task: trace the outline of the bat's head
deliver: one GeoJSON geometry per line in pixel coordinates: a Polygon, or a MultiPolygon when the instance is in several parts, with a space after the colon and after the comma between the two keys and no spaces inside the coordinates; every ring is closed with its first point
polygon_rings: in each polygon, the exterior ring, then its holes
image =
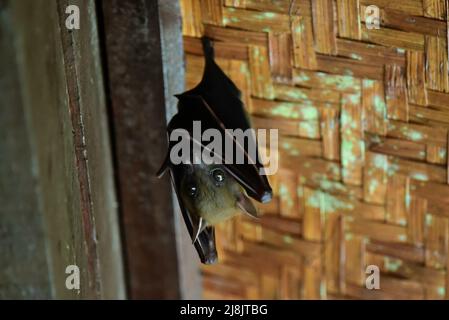
{"type": "Polygon", "coordinates": [[[254,217],[257,216],[257,211],[250,199],[246,195],[244,190],[236,180],[226,172],[222,165],[209,165],[199,164],[197,165],[189,165],[187,172],[181,182],[181,196],[186,207],[191,213],[204,220],[204,224],[203,228],[209,225],[214,225],[231,217],[238,213],[240,210],[254,217]]]}

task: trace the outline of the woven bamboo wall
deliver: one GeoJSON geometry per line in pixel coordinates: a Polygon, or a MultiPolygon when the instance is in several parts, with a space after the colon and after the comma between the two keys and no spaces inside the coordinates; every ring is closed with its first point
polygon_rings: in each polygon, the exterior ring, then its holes
{"type": "Polygon", "coordinates": [[[449,192],[447,166],[449,115],[448,37],[447,4],[444,0],[295,0],[181,0],[187,71],[187,87],[193,87],[200,80],[203,66],[199,37],[204,34],[216,40],[216,52],[219,64],[241,89],[255,127],[280,129],[280,171],[270,179],[276,195],[271,204],[259,206],[264,215],[258,222],[241,217],[217,227],[221,264],[203,268],[205,298],[324,299],[347,298],[390,299],[449,299],[448,247],[449,223],[449,192]],[[381,271],[381,290],[365,289],[365,267],[371,264],[378,265],[381,271]],[[380,9],[381,29],[369,31],[365,25],[365,7],[376,4],[380,9]]]}

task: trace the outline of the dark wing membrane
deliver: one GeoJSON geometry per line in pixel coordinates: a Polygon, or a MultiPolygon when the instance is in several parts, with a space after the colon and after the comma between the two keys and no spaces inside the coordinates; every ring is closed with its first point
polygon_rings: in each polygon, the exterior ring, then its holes
{"type": "MultiPolygon", "coordinates": [[[[216,128],[229,129],[241,129],[244,131],[250,128],[250,124],[241,99],[241,92],[216,63],[214,60],[214,52],[211,40],[203,36],[202,40],[205,59],[205,66],[203,76],[201,82],[194,88],[178,96],[180,100],[179,109],[179,113],[188,114],[195,111],[191,110],[192,105],[197,105],[198,118],[203,117],[202,121],[209,120],[211,117],[204,112],[208,112],[215,120],[209,123],[212,125],[215,121],[216,128]],[[189,97],[201,97],[202,101],[192,102],[188,102],[189,97]]],[[[256,169],[249,165],[226,164],[226,168],[230,174],[234,176],[245,188],[250,196],[259,201],[264,202],[271,200],[272,191],[266,176],[258,173],[263,166],[260,161],[258,149],[256,147],[256,159],[253,159],[256,169]]],[[[244,146],[237,146],[237,142],[234,140],[234,147],[246,150],[244,146]]],[[[256,143],[253,137],[250,137],[249,143],[256,143]]],[[[247,155],[244,163],[249,163],[247,155]]]]}
{"type": "MultiPolygon", "coordinates": [[[[214,227],[210,226],[200,233],[194,243],[194,245],[202,263],[207,264],[212,264],[218,262],[218,256],[215,243],[215,231],[214,227]]],[[[181,212],[188,231],[191,238],[193,241],[195,227],[193,226],[199,222],[196,219],[188,210],[184,204],[180,194],[181,179],[185,173],[186,166],[181,164],[179,165],[170,165],[171,178],[175,189],[179,205],[180,205],[181,212]]]]}
{"type": "MultiPolygon", "coordinates": [[[[222,140],[223,149],[217,153],[214,149],[216,155],[220,157],[225,168],[245,189],[249,196],[260,202],[266,202],[270,200],[272,196],[272,191],[266,176],[259,173],[259,169],[264,167],[259,162],[257,150],[256,153],[256,159],[250,159],[246,149],[233,137],[227,134],[226,129],[239,129],[236,126],[226,127],[222,120],[214,111],[213,107],[206,102],[203,97],[184,94],[177,96],[179,100],[179,111],[172,119],[169,125],[169,132],[177,128],[182,128],[189,132],[191,137],[195,139],[193,135],[193,121],[201,121],[201,131],[203,132],[208,129],[217,129],[221,132],[221,136],[230,140],[235,151],[244,154],[244,164],[236,164],[235,156],[232,163],[226,163],[226,143],[222,140]]],[[[194,140],[195,143],[200,144],[207,149],[207,144],[200,140],[194,140]]],[[[254,137],[250,136],[251,142],[257,147],[254,137]]],[[[247,125],[243,130],[250,128],[247,125]]]]}

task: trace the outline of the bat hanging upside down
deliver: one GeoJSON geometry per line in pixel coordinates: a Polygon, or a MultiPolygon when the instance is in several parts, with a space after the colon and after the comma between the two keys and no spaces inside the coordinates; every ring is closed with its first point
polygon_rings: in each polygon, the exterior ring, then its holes
{"type": "Polygon", "coordinates": [[[188,132],[191,145],[200,146],[201,154],[208,145],[194,137],[194,122],[201,122],[201,132],[211,129],[217,129],[221,134],[224,140],[229,140],[236,154],[240,151],[244,156],[244,163],[228,160],[225,148],[213,151],[213,156],[221,161],[211,164],[201,163],[199,153],[192,153],[188,161],[176,164],[170,158],[171,152],[176,143],[170,140],[166,158],[157,176],[162,176],[166,169],[170,170],[171,179],[174,187],[185,223],[202,263],[209,264],[215,263],[218,259],[215,243],[215,234],[214,225],[231,218],[240,211],[253,217],[257,217],[257,211],[250,198],[263,203],[270,201],[272,197],[272,190],[265,175],[263,166],[259,160],[259,154],[254,136],[249,136],[247,146],[253,144],[256,151],[255,160],[250,154],[244,144],[229,136],[226,129],[234,130],[239,129],[244,131],[250,128],[249,121],[241,99],[241,92],[219,67],[214,60],[214,51],[212,41],[204,36],[202,40],[205,59],[205,66],[202,80],[196,87],[177,96],[178,100],[178,112],[170,121],[167,128],[168,136],[176,129],[183,129],[188,132]]]}

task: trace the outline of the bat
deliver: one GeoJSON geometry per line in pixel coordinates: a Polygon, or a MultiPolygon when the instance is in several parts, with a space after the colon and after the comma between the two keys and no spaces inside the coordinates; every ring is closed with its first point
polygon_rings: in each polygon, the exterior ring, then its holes
{"type": "Polygon", "coordinates": [[[195,144],[202,153],[205,149],[220,161],[216,164],[205,164],[199,160],[200,154],[192,152],[188,161],[175,165],[170,158],[170,154],[176,143],[169,140],[168,152],[161,168],[158,172],[158,176],[162,176],[168,168],[186,226],[202,263],[209,264],[215,263],[218,259],[215,243],[215,232],[214,225],[231,218],[240,211],[253,217],[257,217],[257,211],[250,198],[263,203],[270,201],[272,197],[272,189],[264,172],[264,168],[259,159],[259,154],[255,137],[251,135],[247,137],[247,144],[243,143],[230,135],[227,129],[234,130],[238,129],[245,130],[250,129],[250,123],[243,104],[240,91],[215,62],[213,43],[210,39],[203,37],[202,41],[205,60],[205,65],[202,79],[196,87],[176,96],[178,100],[178,111],[172,118],[168,124],[167,129],[168,137],[175,129],[184,129],[188,134],[193,151],[195,144]],[[230,156],[225,142],[220,150],[212,150],[202,141],[193,134],[195,121],[200,121],[202,133],[209,129],[217,129],[235,152],[230,156]],[[237,162],[237,156],[240,152],[244,159],[243,163],[237,162]],[[247,150],[252,145],[256,150],[255,156],[247,150]]]}

